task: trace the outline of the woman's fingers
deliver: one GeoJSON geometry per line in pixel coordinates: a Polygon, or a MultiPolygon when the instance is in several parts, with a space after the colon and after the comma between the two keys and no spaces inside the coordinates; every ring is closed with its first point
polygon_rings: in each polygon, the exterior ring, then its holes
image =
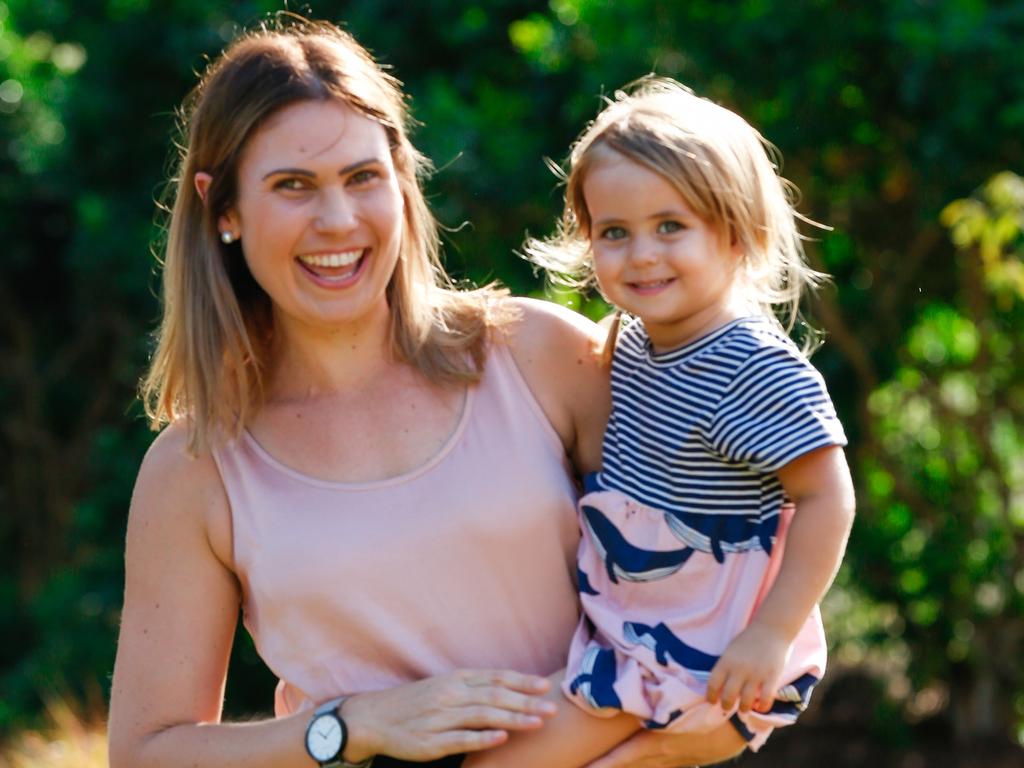
{"type": "Polygon", "coordinates": [[[483,705],[498,709],[531,715],[554,715],[557,711],[557,707],[553,702],[534,696],[530,696],[498,688],[482,689],[475,695],[470,696],[466,703],[473,705],[483,705]]]}
{"type": "Polygon", "coordinates": [[[446,712],[442,727],[451,730],[463,728],[523,730],[542,727],[543,719],[537,715],[532,715],[500,708],[479,705],[463,707],[446,712]]]}
{"type": "Polygon", "coordinates": [[[351,717],[353,736],[361,730],[365,746],[374,747],[373,751],[408,760],[428,760],[449,754],[481,750],[500,744],[508,738],[508,732],[540,728],[543,724],[542,715],[554,714],[558,707],[540,695],[550,687],[548,680],[536,676],[501,670],[467,670],[425,680],[390,690],[354,696],[346,706],[346,718],[351,717]]]}
{"type": "Polygon", "coordinates": [[[550,683],[546,678],[517,672],[509,670],[464,670],[456,674],[468,685],[472,687],[501,687],[525,693],[537,694],[546,692],[550,688],[550,683]]]}
{"type": "Polygon", "coordinates": [[[463,696],[460,702],[469,705],[480,705],[532,715],[554,715],[557,710],[556,704],[540,696],[551,686],[546,679],[517,673],[493,671],[489,672],[466,673],[462,690],[463,696]]]}
{"type": "Polygon", "coordinates": [[[508,734],[505,730],[459,730],[447,731],[437,735],[434,739],[435,754],[426,759],[431,759],[448,755],[482,750],[497,746],[508,740],[508,734]]]}

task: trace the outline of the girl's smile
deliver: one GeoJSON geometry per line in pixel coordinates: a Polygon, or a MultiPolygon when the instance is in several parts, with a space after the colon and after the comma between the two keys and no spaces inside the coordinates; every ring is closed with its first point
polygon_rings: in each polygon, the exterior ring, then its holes
{"type": "Polygon", "coordinates": [[[657,280],[651,280],[640,282],[633,282],[628,284],[632,290],[642,295],[652,295],[657,293],[672,283],[676,279],[672,278],[657,280]]]}

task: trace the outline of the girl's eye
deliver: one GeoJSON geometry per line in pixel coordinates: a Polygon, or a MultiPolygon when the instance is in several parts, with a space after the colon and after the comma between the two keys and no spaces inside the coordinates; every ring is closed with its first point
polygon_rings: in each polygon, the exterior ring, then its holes
{"type": "Polygon", "coordinates": [[[677,232],[685,228],[680,222],[672,220],[665,220],[667,221],[660,222],[657,229],[658,233],[663,234],[669,234],[677,232]]]}
{"type": "Polygon", "coordinates": [[[601,238],[607,240],[619,240],[625,238],[627,234],[625,228],[618,226],[611,226],[604,229],[601,233],[601,238]]]}

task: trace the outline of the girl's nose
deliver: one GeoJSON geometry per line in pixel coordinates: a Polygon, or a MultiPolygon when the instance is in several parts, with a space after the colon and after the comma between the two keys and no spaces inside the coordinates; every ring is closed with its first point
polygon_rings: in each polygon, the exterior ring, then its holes
{"type": "Polygon", "coordinates": [[[635,237],[631,245],[629,256],[631,263],[635,266],[647,266],[656,262],[658,258],[658,244],[645,237],[635,237]]]}
{"type": "Polygon", "coordinates": [[[316,231],[324,233],[348,231],[355,226],[357,220],[354,202],[342,190],[324,189],[321,194],[317,214],[313,224],[316,231]]]}

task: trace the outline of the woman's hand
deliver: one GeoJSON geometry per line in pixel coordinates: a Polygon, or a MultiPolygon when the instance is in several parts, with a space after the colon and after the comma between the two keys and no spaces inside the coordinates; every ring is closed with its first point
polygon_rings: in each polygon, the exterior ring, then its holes
{"type": "Polygon", "coordinates": [[[345,751],[345,760],[357,763],[372,755],[381,754],[412,761],[428,761],[448,755],[481,750],[503,743],[508,737],[508,731],[540,728],[543,724],[542,716],[555,715],[556,706],[541,697],[551,685],[545,678],[508,671],[486,670],[464,670],[440,676],[382,691],[355,695],[344,703],[343,714],[349,730],[349,745],[345,751]]]}
{"type": "Polygon", "coordinates": [[[714,730],[704,733],[691,733],[675,734],[642,730],[594,762],[584,768],[681,768],[685,766],[703,766],[715,764],[737,756],[746,748],[746,743],[731,723],[726,722],[714,730]]]}

